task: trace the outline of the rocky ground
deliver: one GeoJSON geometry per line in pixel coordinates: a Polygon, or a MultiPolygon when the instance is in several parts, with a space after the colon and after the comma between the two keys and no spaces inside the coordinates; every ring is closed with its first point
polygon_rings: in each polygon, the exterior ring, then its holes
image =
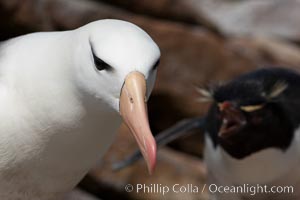
{"type": "MultiPolygon", "coordinates": [[[[267,1],[253,0],[109,0],[0,0],[0,40],[35,31],[47,31],[73,29],[94,20],[106,18],[115,18],[130,21],[140,26],[148,32],[160,46],[162,54],[161,63],[159,67],[157,82],[152,96],[149,102],[149,112],[152,131],[156,133],[170,126],[179,120],[188,117],[205,115],[208,105],[196,101],[199,96],[194,87],[208,85],[226,81],[242,73],[261,67],[273,65],[280,65],[297,69],[300,64],[300,50],[299,46],[300,36],[300,0],[271,0],[267,1]]],[[[125,170],[118,172],[111,171],[111,163],[123,158],[137,148],[126,127],[122,126],[114,144],[110,149],[105,158],[83,181],[80,186],[89,192],[104,199],[178,199],[192,200],[207,199],[207,192],[195,194],[188,193],[178,194],[171,192],[164,195],[152,193],[125,192],[124,187],[129,183],[134,185],[140,183],[151,184],[173,185],[177,183],[181,185],[192,184],[200,186],[205,182],[205,167],[202,161],[203,133],[199,132],[174,142],[167,148],[162,149],[158,155],[158,165],[153,176],[148,176],[145,164],[141,161],[125,170]]]]}

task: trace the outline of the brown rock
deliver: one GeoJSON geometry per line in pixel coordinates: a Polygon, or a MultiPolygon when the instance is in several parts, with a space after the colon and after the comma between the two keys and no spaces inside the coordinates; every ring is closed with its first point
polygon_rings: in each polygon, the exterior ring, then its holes
{"type": "Polygon", "coordinates": [[[300,67],[300,50],[299,46],[298,46],[293,43],[282,40],[263,37],[252,38],[246,37],[238,38],[229,40],[227,45],[231,50],[237,54],[241,54],[246,57],[250,58],[256,62],[258,66],[275,65],[279,65],[285,67],[291,67],[296,69],[300,67]]]}
{"type": "Polygon", "coordinates": [[[145,165],[144,161],[140,161],[124,170],[117,172],[112,171],[111,168],[112,163],[123,158],[131,152],[137,147],[134,140],[126,127],[123,126],[115,142],[108,153],[105,157],[100,166],[92,171],[91,174],[106,185],[113,187],[120,193],[124,193],[126,184],[130,184],[133,185],[135,191],[123,194],[129,199],[137,199],[141,200],[146,199],[158,200],[163,198],[172,200],[187,199],[193,200],[206,199],[207,195],[206,191],[202,194],[200,190],[198,193],[190,193],[186,192],[178,193],[172,191],[173,184],[177,184],[187,187],[188,184],[192,184],[202,189],[205,178],[206,171],[203,164],[199,159],[168,149],[161,149],[158,154],[158,160],[156,169],[153,175],[149,176],[146,165],[145,165]],[[153,190],[148,192],[148,190],[136,192],[137,184],[144,184],[150,187],[155,188],[154,184],[161,188],[165,186],[169,187],[170,191],[163,195],[161,191],[156,192],[153,190]]]}
{"type": "Polygon", "coordinates": [[[112,7],[102,3],[97,3],[93,1],[85,0],[24,0],[16,0],[12,1],[0,0],[0,8],[6,12],[10,14],[7,16],[12,19],[17,25],[21,25],[29,27],[36,30],[44,31],[72,29],[76,28],[94,20],[108,18],[124,18],[130,14],[117,8],[112,7]]]}
{"type": "Polygon", "coordinates": [[[125,1],[121,0],[101,0],[115,6],[124,8],[133,12],[143,15],[153,16],[159,18],[190,24],[196,24],[199,26],[204,26],[214,32],[219,33],[219,31],[215,25],[211,22],[210,22],[206,16],[202,14],[199,9],[195,8],[189,1],[183,0],[129,0],[125,1]]]}
{"type": "Polygon", "coordinates": [[[299,11],[300,7],[300,1],[296,0],[288,0],[280,1],[272,0],[268,1],[256,0],[245,0],[241,1],[229,0],[224,0],[220,1],[216,0],[188,0],[189,4],[195,8],[193,9],[198,9],[198,12],[205,16],[219,28],[224,33],[230,35],[250,35],[281,38],[297,41],[299,41],[300,25],[299,19],[300,13],[299,11]]]}
{"type": "Polygon", "coordinates": [[[125,1],[119,0],[104,0],[108,3],[122,7],[135,12],[182,22],[202,25],[211,30],[229,35],[245,35],[268,36],[292,40],[299,41],[300,29],[299,15],[300,2],[297,0],[274,1],[248,0],[241,1],[229,0],[223,0],[221,1],[215,0],[142,0],[144,1],[136,0],[125,1]]]}

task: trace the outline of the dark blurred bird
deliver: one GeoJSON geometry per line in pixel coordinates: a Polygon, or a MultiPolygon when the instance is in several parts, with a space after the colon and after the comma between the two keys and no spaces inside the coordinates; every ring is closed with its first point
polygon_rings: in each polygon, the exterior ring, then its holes
{"type": "MultiPolygon", "coordinates": [[[[208,182],[223,187],[219,192],[215,192],[215,188],[209,188],[213,199],[222,200],[263,199],[299,199],[300,177],[300,128],[300,75],[293,71],[281,68],[264,68],[241,76],[230,82],[207,90],[199,89],[205,100],[211,100],[212,104],[208,113],[204,118],[197,118],[182,121],[171,128],[158,135],[156,139],[159,145],[165,144],[187,133],[187,129],[200,128],[205,131],[205,150],[204,155],[208,170],[208,182]],[[231,191],[224,192],[224,186],[229,186],[231,191]]],[[[114,167],[118,168],[124,167],[140,157],[138,153],[114,167]]]]}

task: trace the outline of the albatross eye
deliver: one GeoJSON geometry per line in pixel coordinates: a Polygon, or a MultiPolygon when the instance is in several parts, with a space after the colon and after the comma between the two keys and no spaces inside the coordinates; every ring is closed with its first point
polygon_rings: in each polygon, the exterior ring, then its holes
{"type": "Polygon", "coordinates": [[[157,68],[160,63],[160,59],[157,60],[157,61],[153,66],[152,70],[158,69],[157,68]]]}
{"type": "Polygon", "coordinates": [[[96,67],[99,71],[106,70],[112,70],[112,67],[106,63],[101,59],[99,58],[93,53],[93,55],[94,63],[96,67]]]}
{"type": "Polygon", "coordinates": [[[110,70],[110,71],[114,69],[108,64],[101,59],[96,56],[95,53],[94,49],[91,43],[91,50],[93,57],[94,63],[98,71],[99,69],[99,71],[106,70],[110,70]]]}

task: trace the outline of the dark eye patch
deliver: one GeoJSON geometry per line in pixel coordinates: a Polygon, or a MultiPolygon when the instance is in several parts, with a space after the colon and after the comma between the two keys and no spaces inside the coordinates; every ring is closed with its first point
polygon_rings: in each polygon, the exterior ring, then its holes
{"type": "Polygon", "coordinates": [[[112,71],[113,69],[112,67],[101,59],[96,56],[92,47],[92,52],[94,63],[97,69],[98,70],[100,71],[105,70],[112,71]]]}
{"type": "Polygon", "coordinates": [[[160,59],[157,60],[157,61],[153,66],[152,70],[158,69],[157,68],[160,63],[160,59]]]}
{"type": "Polygon", "coordinates": [[[99,71],[106,70],[112,70],[112,67],[99,58],[97,57],[93,54],[94,62],[96,67],[99,71]]]}

